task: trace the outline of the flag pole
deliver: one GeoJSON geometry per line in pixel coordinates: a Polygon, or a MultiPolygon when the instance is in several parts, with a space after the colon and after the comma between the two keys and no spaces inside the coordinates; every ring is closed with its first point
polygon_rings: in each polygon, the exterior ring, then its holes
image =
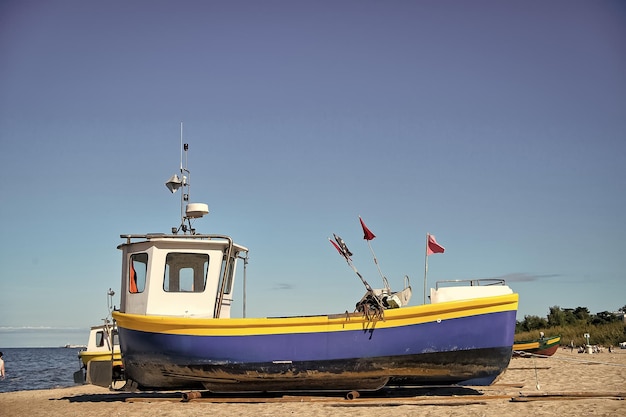
{"type": "Polygon", "coordinates": [[[363,298],[357,305],[363,302],[369,297],[377,304],[374,306],[382,317],[382,312],[385,308],[382,303],[378,296],[376,296],[373,289],[365,279],[359,272],[350,259],[350,255],[352,255],[347,248],[342,240],[335,235],[334,235],[337,242],[341,244],[341,247],[334,242],[329,238],[329,240],[333,245],[344,257],[347,263],[360,279],[363,284],[366,288],[367,292],[363,298]]]}
{"type": "Polygon", "coordinates": [[[377,259],[369,239],[368,241],[367,239],[367,243],[372,254],[374,262],[382,279],[384,285],[386,290],[391,293],[391,290],[387,279],[383,274],[380,267],[377,259]]]}
{"type": "Polygon", "coordinates": [[[348,264],[360,279],[366,288],[367,291],[371,293],[373,293],[373,289],[359,272],[353,264],[348,258],[347,261],[348,264]]]}
{"type": "Polygon", "coordinates": [[[391,293],[391,289],[388,283],[387,279],[382,272],[376,256],[370,241],[377,237],[368,229],[360,215],[359,220],[364,232],[364,238],[367,242],[368,246],[373,257],[374,262],[382,279],[385,290],[389,293],[391,293]]]}
{"type": "Polygon", "coordinates": [[[366,288],[367,291],[373,293],[373,289],[369,284],[359,272],[353,264],[350,258],[352,254],[347,247],[341,238],[333,234],[337,243],[333,242],[329,237],[328,239],[329,241],[345,259],[347,263],[360,279],[366,288]]]}
{"type": "Polygon", "coordinates": [[[426,304],[426,299],[427,281],[428,261],[428,237],[429,233],[427,233],[426,236],[425,257],[424,281],[424,298],[423,303],[426,304]]]}

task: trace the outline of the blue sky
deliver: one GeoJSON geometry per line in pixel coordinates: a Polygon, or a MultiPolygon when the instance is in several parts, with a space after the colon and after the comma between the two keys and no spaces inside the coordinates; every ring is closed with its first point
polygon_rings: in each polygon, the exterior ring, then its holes
{"type": "MultiPolygon", "coordinates": [[[[377,236],[372,244],[383,271],[396,290],[408,274],[414,290],[412,304],[422,303],[426,232],[434,233],[447,252],[429,257],[429,280],[503,277],[520,295],[519,320],[526,315],[546,316],[549,306],[588,307],[593,314],[626,305],[626,192],[626,7],[622,1],[385,1],[4,1],[0,3],[0,217],[3,229],[0,256],[0,347],[86,343],[88,326],[99,324],[107,312],[106,291],[120,287],[120,234],[166,232],[179,223],[179,198],[168,193],[163,183],[178,170],[180,153],[179,125],[184,121],[184,141],[190,145],[191,200],[210,204],[210,215],[194,224],[199,232],[228,234],[250,249],[247,316],[318,314],[350,311],[364,292],[362,284],[326,239],[336,232],[347,242],[357,268],[374,287],[381,283],[358,221],[359,214],[377,236]]],[[[241,315],[241,296],[233,309],[241,315]]]]}

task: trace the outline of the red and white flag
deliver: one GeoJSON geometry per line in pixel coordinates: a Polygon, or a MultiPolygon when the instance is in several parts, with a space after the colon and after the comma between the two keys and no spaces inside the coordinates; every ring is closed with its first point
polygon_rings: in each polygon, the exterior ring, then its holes
{"type": "Polygon", "coordinates": [[[333,242],[329,237],[329,240],[340,254],[347,260],[350,260],[350,258],[353,254],[350,252],[345,243],[340,237],[334,234],[333,235],[337,243],[333,242]]]}

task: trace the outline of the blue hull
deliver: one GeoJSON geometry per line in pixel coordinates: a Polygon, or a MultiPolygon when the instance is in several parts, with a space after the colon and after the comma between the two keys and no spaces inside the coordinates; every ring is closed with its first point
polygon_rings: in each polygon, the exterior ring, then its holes
{"type": "Polygon", "coordinates": [[[179,334],[134,330],[118,325],[122,352],[127,377],[146,389],[190,389],[203,388],[215,391],[263,391],[379,389],[386,384],[419,385],[456,384],[475,385],[489,385],[507,367],[511,357],[516,311],[502,311],[438,321],[392,327],[377,326],[359,330],[300,333],[219,336],[209,335],[179,334]]]}

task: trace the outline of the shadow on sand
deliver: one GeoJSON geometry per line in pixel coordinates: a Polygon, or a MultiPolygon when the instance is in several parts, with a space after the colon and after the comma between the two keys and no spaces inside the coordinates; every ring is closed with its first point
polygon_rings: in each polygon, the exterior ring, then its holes
{"type": "Polygon", "coordinates": [[[138,401],[148,402],[153,401],[189,401],[189,398],[208,400],[213,399],[220,402],[238,402],[255,403],[272,402],[308,398],[312,400],[318,398],[325,398],[331,400],[339,400],[359,398],[377,399],[405,399],[417,397],[426,397],[441,398],[463,396],[475,396],[479,397],[484,394],[470,387],[450,386],[436,386],[434,387],[388,387],[377,391],[351,392],[342,391],[332,392],[269,392],[247,393],[215,393],[207,391],[153,391],[145,392],[137,391],[133,392],[117,390],[113,390],[109,393],[89,394],[83,394],[71,396],[66,396],[51,400],[66,400],[72,403],[95,402],[115,402],[138,401]]]}

